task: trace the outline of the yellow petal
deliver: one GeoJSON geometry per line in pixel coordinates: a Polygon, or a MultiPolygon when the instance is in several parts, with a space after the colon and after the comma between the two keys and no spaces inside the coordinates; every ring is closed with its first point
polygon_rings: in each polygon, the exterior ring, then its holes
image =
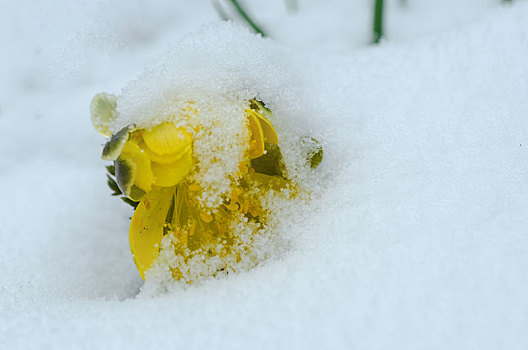
{"type": "Polygon", "coordinates": [[[165,122],[147,130],[143,131],[142,135],[145,143],[150,150],[160,155],[179,153],[190,145],[192,141],[192,137],[183,126],[178,128],[171,122],[165,122]]]}
{"type": "Polygon", "coordinates": [[[278,138],[275,130],[273,126],[269,120],[269,118],[272,114],[270,110],[260,101],[253,98],[250,102],[250,108],[246,112],[250,113],[254,113],[258,118],[262,128],[264,136],[265,142],[273,144],[278,144],[278,138]]]}
{"type": "MultiPolygon", "coordinates": [[[[248,126],[250,133],[250,145],[249,154],[251,159],[256,158],[261,156],[264,152],[264,140],[263,131],[257,117],[256,117],[254,113],[248,113],[248,126]]],[[[251,110],[248,111],[252,112],[251,110]]]]}
{"type": "MultiPolygon", "coordinates": [[[[203,213],[196,204],[193,204],[191,200],[192,196],[188,190],[187,184],[184,183],[177,186],[176,196],[172,222],[175,227],[182,228],[178,234],[178,238],[185,246],[191,250],[200,249],[213,249],[217,244],[219,239],[223,238],[218,231],[218,225],[221,223],[217,219],[220,213],[215,214],[215,218],[206,215],[202,216],[203,213]]],[[[222,208],[218,208],[218,211],[221,212],[222,208]]]]}
{"type": "Polygon", "coordinates": [[[139,204],[136,209],[132,218],[129,231],[129,239],[131,252],[138,270],[142,278],[145,279],[145,271],[151,267],[154,260],[159,254],[160,244],[163,237],[165,224],[175,193],[175,188],[156,188],[147,194],[139,204]]]}
{"type": "Polygon", "coordinates": [[[226,208],[231,211],[235,211],[239,209],[239,205],[233,202],[230,202],[232,203],[226,205],[226,208]]]}
{"type": "MultiPolygon", "coordinates": [[[[134,168],[133,184],[145,192],[149,192],[151,190],[154,178],[150,160],[144,151],[133,141],[127,141],[122,150],[120,158],[129,160],[130,162],[134,164],[135,170],[134,168]]],[[[132,187],[125,195],[130,196],[132,187]]],[[[138,198],[130,198],[134,200],[138,198]]],[[[118,182],[119,184],[119,177],[118,182]]]]}
{"type": "Polygon", "coordinates": [[[200,190],[201,188],[198,184],[194,183],[188,186],[188,190],[191,192],[195,192],[200,190]]]}
{"type": "Polygon", "coordinates": [[[264,140],[265,142],[277,145],[278,143],[278,137],[275,130],[273,126],[269,120],[258,113],[255,114],[258,118],[261,127],[263,131],[264,140]]]}
{"type": "Polygon", "coordinates": [[[151,161],[163,164],[170,164],[175,162],[183,156],[187,152],[191,151],[191,147],[190,143],[187,147],[181,149],[179,152],[168,154],[161,155],[153,151],[146,145],[144,141],[143,141],[138,144],[145,152],[151,161]]]}
{"type": "Polygon", "coordinates": [[[200,212],[200,217],[205,223],[209,223],[211,222],[213,218],[211,214],[204,212],[200,212]]]}
{"type": "Polygon", "coordinates": [[[154,175],[154,183],[156,186],[167,187],[174,186],[181,182],[184,178],[188,175],[192,168],[193,162],[191,149],[189,148],[182,156],[173,163],[169,164],[163,164],[155,162],[152,162],[152,171],[154,175]]]}
{"type": "Polygon", "coordinates": [[[114,113],[116,109],[117,103],[117,96],[103,92],[94,96],[91,102],[90,107],[91,120],[94,127],[99,133],[108,138],[111,135],[110,128],[114,121],[116,117],[114,113]]]}

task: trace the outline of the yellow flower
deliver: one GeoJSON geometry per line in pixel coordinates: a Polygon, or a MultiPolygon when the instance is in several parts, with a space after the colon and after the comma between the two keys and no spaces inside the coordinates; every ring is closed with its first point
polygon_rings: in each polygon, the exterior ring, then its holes
{"type": "Polygon", "coordinates": [[[117,184],[122,193],[133,201],[140,201],[144,195],[151,191],[153,186],[164,187],[172,187],[181,182],[190,172],[193,164],[192,155],[192,135],[183,127],[178,128],[171,122],[166,122],[149,129],[136,129],[133,125],[124,128],[112,136],[103,149],[102,159],[114,161],[117,184]]]}
{"type": "MultiPolygon", "coordinates": [[[[265,211],[262,207],[261,195],[269,189],[280,189],[288,184],[282,176],[282,163],[277,134],[268,118],[272,113],[259,101],[251,100],[246,111],[249,142],[247,157],[239,164],[239,180],[233,181],[230,195],[217,208],[203,208],[198,199],[202,190],[198,184],[190,182],[189,175],[193,170],[193,141],[192,130],[185,127],[178,127],[172,122],[168,121],[150,128],[137,128],[133,125],[124,128],[112,135],[103,150],[102,159],[114,161],[117,184],[122,193],[135,202],[139,202],[132,218],[129,233],[130,249],[141,277],[145,279],[145,271],[149,269],[159,254],[163,237],[170,234],[175,238],[174,251],[184,262],[170,267],[174,279],[187,279],[183,263],[198,254],[223,257],[235,254],[235,260],[240,251],[233,252],[237,242],[231,231],[232,223],[240,221],[257,229],[265,224],[265,211]]],[[[92,121],[99,132],[108,136],[110,119],[115,117],[115,112],[109,112],[108,108],[115,107],[115,97],[103,93],[95,96],[92,102],[92,121]]]]}

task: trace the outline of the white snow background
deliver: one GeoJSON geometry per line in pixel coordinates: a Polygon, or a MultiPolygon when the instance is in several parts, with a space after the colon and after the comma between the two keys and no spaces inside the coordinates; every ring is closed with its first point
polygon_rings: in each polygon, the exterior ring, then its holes
{"type": "Polygon", "coordinates": [[[244,1],[273,39],[264,41],[237,27],[215,37],[214,28],[225,31],[209,1],[27,1],[3,0],[0,13],[0,194],[0,348],[5,349],[55,348],[118,349],[180,348],[419,349],[527,349],[528,341],[528,1],[519,0],[506,7],[499,0],[435,1],[419,0],[387,1],[386,40],[380,46],[370,46],[371,1],[298,1],[298,12],[287,12],[284,1],[244,1]],[[201,54],[197,62],[230,62],[225,72],[216,69],[213,77],[231,76],[251,83],[264,74],[266,85],[251,87],[270,96],[275,111],[297,111],[291,125],[297,124],[324,142],[325,159],[319,171],[326,177],[324,195],[287,224],[291,246],[280,259],[271,259],[253,270],[156,295],[140,291],[142,282],[130,256],[128,244],[129,207],[111,195],[105,183],[105,162],[98,159],[104,139],[93,130],[89,118],[89,101],[99,91],[117,93],[171,46],[184,38],[201,54]],[[267,51],[259,62],[248,61],[251,55],[240,54],[246,48],[267,51]],[[290,92],[295,86],[296,99],[280,98],[281,87],[290,92]],[[221,59],[211,47],[222,50],[221,59]]]}

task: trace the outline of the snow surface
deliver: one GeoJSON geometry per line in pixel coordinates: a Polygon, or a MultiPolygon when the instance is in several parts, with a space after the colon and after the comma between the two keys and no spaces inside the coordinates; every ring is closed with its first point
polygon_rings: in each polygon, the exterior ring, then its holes
{"type": "MultiPolygon", "coordinates": [[[[104,161],[98,160],[103,140],[92,128],[89,118],[90,97],[101,91],[117,93],[182,37],[195,42],[200,62],[218,62],[202,27],[205,23],[210,29],[218,19],[208,1],[139,1],[91,2],[58,0],[41,2],[6,0],[0,16],[0,40],[4,54],[0,56],[0,147],[3,157],[0,167],[0,189],[4,196],[0,218],[0,342],[3,348],[238,348],[427,348],[524,349],[528,347],[528,215],[528,121],[528,2],[519,0],[505,7],[498,1],[424,1],[388,1],[387,40],[378,47],[367,46],[370,3],[344,1],[299,1],[298,13],[288,14],[282,0],[246,2],[274,38],[264,41],[237,28],[232,31],[243,40],[233,46],[232,63],[224,75],[236,74],[250,83],[277,74],[274,85],[248,86],[270,96],[274,112],[289,116],[288,127],[302,129],[324,142],[325,159],[319,171],[324,194],[303,211],[284,219],[281,234],[289,238],[291,246],[283,255],[247,272],[156,295],[144,290],[128,249],[129,207],[109,195],[104,176],[104,161]],[[247,69],[256,63],[237,54],[242,46],[263,48],[265,70],[247,69]],[[286,86],[290,94],[275,93],[286,86]]],[[[218,45],[229,42],[229,36],[219,36],[218,45]]],[[[229,50],[223,50],[220,62],[229,58],[229,50]]]]}

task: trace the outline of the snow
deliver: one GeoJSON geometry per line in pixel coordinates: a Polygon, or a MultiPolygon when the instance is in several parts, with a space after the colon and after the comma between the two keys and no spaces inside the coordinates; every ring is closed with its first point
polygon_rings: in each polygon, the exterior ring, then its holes
{"type": "Polygon", "coordinates": [[[0,167],[0,190],[4,194],[0,222],[0,343],[6,348],[132,348],[175,347],[198,348],[429,348],[521,349],[528,347],[528,256],[527,141],[528,89],[528,2],[519,0],[505,7],[498,1],[408,1],[402,8],[397,1],[388,1],[387,38],[379,47],[368,46],[370,3],[334,0],[331,6],[319,1],[299,1],[298,13],[287,13],[282,2],[255,1],[245,4],[274,38],[264,40],[232,28],[218,40],[219,57],[210,48],[211,38],[225,30],[208,2],[138,1],[129,6],[126,1],[88,3],[55,0],[41,3],[7,1],[0,17],[0,38],[4,53],[0,58],[0,147],[3,157],[0,167]],[[168,57],[188,63],[193,50],[165,55],[183,40],[192,40],[201,56],[195,61],[210,65],[195,80],[190,72],[175,70],[197,89],[244,88],[266,95],[275,114],[288,117],[277,120],[279,129],[306,133],[322,141],[326,155],[313,186],[322,190],[304,211],[282,212],[280,234],[289,242],[283,254],[250,271],[159,294],[144,287],[130,256],[127,237],[130,209],[110,194],[105,184],[105,163],[99,157],[104,140],[91,128],[88,105],[95,92],[125,93],[144,69],[168,57]],[[207,74],[225,78],[220,85],[207,86],[207,74]],[[232,58],[228,71],[222,73],[222,65],[232,58]],[[232,42],[232,56],[222,45],[232,42]]]}
{"type": "Polygon", "coordinates": [[[140,126],[149,125],[159,119],[159,115],[170,114],[175,103],[181,101],[186,102],[190,101],[197,102],[229,99],[231,104],[241,103],[237,99],[245,102],[256,97],[270,103],[279,99],[284,104],[295,97],[291,91],[294,88],[287,85],[289,72],[284,51],[279,49],[271,40],[260,40],[248,31],[230,23],[225,22],[207,27],[194,33],[189,34],[168,51],[162,55],[160,60],[151,64],[138,79],[131,82],[123,89],[123,94],[119,96],[118,107],[119,116],[115,129],[134,123],[140,126]],[[215,59],[211,60],[212,55],[215,59]]]}

